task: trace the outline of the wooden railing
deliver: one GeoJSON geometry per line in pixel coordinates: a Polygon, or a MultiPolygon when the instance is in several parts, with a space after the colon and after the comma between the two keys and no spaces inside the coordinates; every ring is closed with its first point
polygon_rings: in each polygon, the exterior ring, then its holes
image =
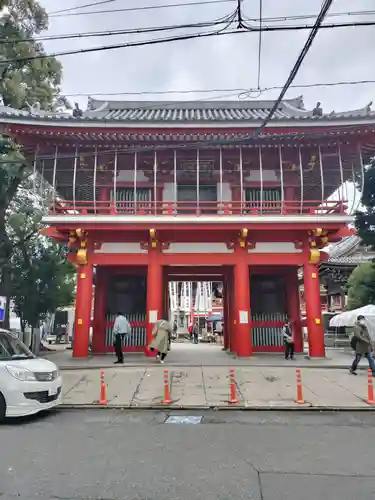
{"type": "Polygon", "coordinates": [[[50,214],[73,215],[118,215],[159,216],[166,215],[175,216],[194,215],[199,216],[204,215],[227,216],[252,215],[260,216],[275,215],[315,215],[346,214],[347,202],[334,200],[325,202],[310,200],[302,202],[297,200],[291,201],[267,201],[259,202],[255,201],[207,202],[193,202],[139,201],[135,202],[131,201],[69,201],[65,200],[54,203],[50,208],[50,214]]]}

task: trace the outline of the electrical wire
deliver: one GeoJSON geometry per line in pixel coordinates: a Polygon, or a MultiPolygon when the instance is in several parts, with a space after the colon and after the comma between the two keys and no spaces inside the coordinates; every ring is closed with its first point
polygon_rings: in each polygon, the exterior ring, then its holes
{"type": "Polygon", "coordinates": [[[237,0],[202,0],[198,1],[172,4],[152,5],[116,9],[106,10],[90,11],[82,12],[58,13],[54,13],[49,14],[49,18],[70,17],[75,16],[92,15],[99,14],[101,15],[110,13],[129,12],[166,9],[182,7],[197,6],[217,4],[228,3],[232,3],[237,0]]]}
{"type": "MultiPolygon", "coordinates": [[[[1,60],[1,64],[10,64],[54,57],[105,51],[131,47],[151,45],[182,40],[186,40],[198,38],[203,38],[217,35],[246,33],[248,32],[255,33],[259,32],[259,27],[255,27],[244,25],[245,29],[223,32],[222,31],[209,33],[197,33],[165,38],[161,39],[156,39],[137,42],[123,43],[96,47],[92,47],[84,49],[78,49],[52,53],[50,54],[39,54],[32,56],[21,58],[1,60]]],[[[262,32],[297,31],[309,29],[313,29],[315,26],[306,25],[301,26],[262,26],[262,32]]],[[[375,26],[375,21],[365,21],[361,22],[332,24],[325,24],[320,26],[320,29],[326,29],[350,27],[356,27],[375,26]]]]}
{"type": "MultiPolygon", "coordinates": [[[[73,39],[78,39],[126,35],[152,33],[184,29],[215,26],[226,23],[224,21],[207,21],[196,23],[177,25],[135,28],[79,33],[73,33],[39,36],[32,38],[18,39],[20,38],[4,38],[0,39],[1,44],[13,44],[37,41],[35,42],[51,41],[73,39]]],[[[289,25],[271,26],[263,25],[261,29],[257,26],[249,26],[243,24],[241,27],[254,33],[265,32],[292,31],[296,31],[312,29],[313,25],[289,25]]],[[[375,26],[375,20],[373,21],[351,22],[321,25],[321,29],[334,28],[357,27],[375,26]]]]}
{"type": "MultiPolygon", "coordinates": [[[[72,93],[64,93],[64,96],[69,97],[84,97],[101,96],[105,97],[114,96],[132,96],[155,95],[172,95],[197,94],[230,92],[242,99],[250,98],[252,93],[259,92],[262,94],[274,90],[281,90],[284,86],[272,86],[270,87],[264,87],[260,89],[254,88],[225,88],[203,89],[176,89],[164,91],[149,90],[147,91],[131,91],[109,92],[72,93]]],[[[306,88],[325,87],[348,86],[368,84],[375,84],[375,80],[367,80],[342,81],[330,82],[319,82],[308,84],[293,84],[288,88],[306,88]]]]}
{"type": "MultiPolygon", "coordinates": [[[[266,22],[295,21],[315,18],[317,16],[314,14],[304,14],[300,15],[281,16],[275,17],[264,17],[262,21],[266,22]]],[[[345,16],[351,17],[356,16],[364,16],[375,15],[375,10],[360,10],[356,11],[349,11],[335,12],[327,14],[326,18],[338,17],[345,16]]],[[[244,19],[251,22],[259,22],[260,18],[250,18],[244,15],[244,19]]]]}
{"type": "Polygon", "coordinates": [[[176,25],[156,26],[152,27],[121,29],[108,31],[104,31],[77,33],[71,33],[56,35],[47,35],[38,37],[26,38],[22,39],[16,38],[4,38],[0,39],[0,43],[5,44],[12,44],[30,42],[53,41],[71,39],[80,39],[94,37],[100,37],[113,36],[137,34],[153,33],[167,31],[171,31],[181,29],[213,27],[226,23],[228,18],[234,13],[209,21],[204,21],[197,23],[193,23],[176,25]]]}
{"type": "Polygon", "coordinates": [[[259,0],[259,32],[258,53],[258,73],[257,84],[257,88],[260,89],[261,66],[261,62],[262,44],[262,16],[263,4],[262,0],[259,0]]]}
{"type": "Polygon", "coordinates": [[[80,5],[73,7],[56,11],[49,12],[48,15],[58,14],[77,10],[91,7],[95,7],[99,5],[105,4],[112,3],[116,2],[118,0],[100,0],[100,1],[82,5],[80,5]]]}
{"type": "Polygon", "coordinates": [[[53,54],[39,54],[32,56],[12,59],[8,59],[1,61],[1,64],[8,65],[16,63],[24,63],[30,61],[71,55],[106,51],[124,48],[147,46],[177,41],[205,38],[213,36],[218,36],[234,34],[244,34],[247,32],[243,30],[236,30],[228,31],[218,30],[213,32],[203,33],[195,33],[172,37],[160,38],[135,42],[130,42],[104,46],[81,49],[70,50],[52,53],[53,54]]]}
{"type": "Polygon", "coordinates": [[[254,136],[259,135],[269,122],[278,108],[282,100],[290,86],[293,82],[305,58],[311,47],[313,42],[316,37],[328,11],[332,4],[333,0],[325,0],[323,4],[320,12],[316,20],[313,28],[302,50],[299,55],[295,64],[291,71],[287,80],[278,98],[275,102],[269,113],[263,122],[258,129],[251,135],[254,136]]]}

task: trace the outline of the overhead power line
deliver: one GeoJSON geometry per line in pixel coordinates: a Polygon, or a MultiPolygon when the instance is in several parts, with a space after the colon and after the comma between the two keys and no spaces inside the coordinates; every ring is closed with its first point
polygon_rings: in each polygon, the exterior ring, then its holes
{"type": "Polygon", "coordinates": [[[172,4],[152,5],[148,5],[144,6],[123,8],[107,10],[100,10],[79,12],[57,13],[50,13],[49,16],[50,18],[92,15],[125,12],[131,12],[151,10],[155,10],[175,8],[181,7],[198,6],[214,4],[228,3],[232,3],[237,0],[203,0],[199,1],[172,4]]]}
{"type": "MultiPolygon", "coordinates": [[[[4,38],[0,39],[0,43],[5,44],[12,44],[36,41],[51,41],[73,39],[78,39],[138,34],[148,34],[167,31],[172,31],[182,29],[204,28],[209,27],[218,26],[226,23],[223,17],[221,20],[205,21],[197,23],[176,25],[136,28],[123,29],[78,33],[73,33],[39,36],[40,37],[21,39],[17,38],[4,38]]],[[[259,26],[250,26],[246,24],[242,24],[243,29],[256,33],[286,31],[298,31],[312,29],[313,25],[285,25],[267,26],[263,25],[261,29],[259,26]]],[[[345,22],[341,23],[327,24],[322,25],[320,29],[375,26],[375,20],[373,21],[345,22]]],[[[58,53],[51,56],[66,55],[63,53],[58,53]]],[[[97,49],[102,51],[102,48],[97,49]]],[[[45,57],[49,57],[47,54],[45,57]]]]}
{"type": "MultiPolygon", "coordinates": [[[[250,98],[252,93],[260,93],[260,94],[274,90],[282,90],[284,86],[269,86],[271,87],[255,88],[225,88],[203,89],[176,89],[164,91],[149,90],[147,91],[138,91],[100,92],[78,93],[63,93],[64,96],[69,97],[86,97],[99,96],[103,97],[118,96],[132,96],[155,95],[183,95],[190,94],[225,93],[229,92],[239,96],[241,99],[250,98]]],[[[367,80],[342,81],[330,82],[319,82],[308,84],[292,84],[289,88],[301,89],[304,88],[350,86],[368,84],[375,84],[375,80],[367,80]]]]}
{"type": "Polygon", "coordinates": [[[79,39],[97,37],[117,36],[121,35],[142,34],[177,30],[181,29],[214,27],[227,23],[228,18],[233,15],[233,13],[224,17],[208,21],[204,21],[196,23],[183,24],[175,25],[155,26],[140,28],[118,29],[118,30],[77,33],[71,33],[56,35],[48,35],[22,39],[16,38],[4,38],[0,39],[0,43],[5,44],[9,44],[29,42],[38,41],[36,42],[45,41],[50,41],[72,39],[79,39]]]}
{"type": "Polygon", "coordinates": [[[79,5],[74,7],[69,8],[56,11],[49,12],[48,16],[55,14],[63,13],[91,7],[95,7],[99,5],[107,4],[116,2],[118,0],[101,0],[96,2],[92,2],[88,4],[79,5]]]}
{"type": "Polygon", "coordinates": [[[17,63],[22,63],[34,60],[78,54],[108,51],[123,48],[137,47],[161,44],[170,42],[195,39],[200,38],[205,38],[213,36],[219,36],[233,34],[243,34],[247,32],[243,30],[224,31],[220,29],[216,31],[207,33],[195,33],[172,37],[161,38],[134,42],[122,43],[111,45],[81,49],[63,51],[50,54],[38,54],[33,56],[11,59],[1,61],[2,65],[7,65],[17,63]]]}
{"type": "MultiPolygon", "coordinates": [[[[25,57],[21,58],[9,59],[1,61],[2,65],[24,62],[39,59],[43,59],[51,57],[55,57],[96,52],[106,51],[124,48],[152,45],[176,41],[188,40],[198,38],[204,38],[228,34],[237,34],[250,32],[253,33],[259,33],[260,27],[254,27],[243,24],[243,29],[230,31],[219,30],[214,32],[206,33],[195,33],[172,37],[134,42],[122,43],[82,49],[77,49],[51,53],[52,54],[38,54],[34,56],[25,57]]],[[[328,24],[321,25],[319,29],[326,29],[350,27],[354,27],[375,26],[375,21],[363,21],[363,22],[328,24]]],[[[307,25],[302,26],[262,26],[262,32],[297,31],[313,28],[313,26],[307,25]]],[[[116,34],[122,34],[117,32],[116,34]]]]}
{"type": "Polygon", "coordinates": [[[295,64],[291,71],[287,80],[278,98],[275,102],[269,113],[259,128],[251,135],[259,135],[269,122],[278,108],[287,91],[294,80],[305,58],[311,47],[313,42],[316,37],[328,11],[332,4],[333,0],[325,0],[323,4],[320,12],[318,16],[307,40],[302,50],[299,55],[295,64]]]}

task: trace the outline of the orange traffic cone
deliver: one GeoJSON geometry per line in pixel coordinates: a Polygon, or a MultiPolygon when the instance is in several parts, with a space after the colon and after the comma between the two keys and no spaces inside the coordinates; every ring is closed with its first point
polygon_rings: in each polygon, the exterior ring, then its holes
{"type": "Polygon", "coordinates": [[[100,375],[100,397],[99,404],[102,405],[106,405],[108,402],[106,396],[106,386],[104,378],[104,372],[105,371],[101,370],[100,375]]]}
{"type": "Polygon", "coordinates": [[[239,402],[238,397],[237,399],[236,388],[235,375],[235,371],[234,369],[230,369],[229,371],[230,389],[230,396],[229,403],[232,404],[238,404],[239,402]]]}
{"type": "Polygon", "coordinates": [[[305,402],[304,398],[303,400],[302,386],[302,382],[301,373],[300,369],[296,369],[297,387],[297,398],[295,402],[299,404],[304,404],[305,402]]]}
{"type": "Polygon", "coordinates": [[[368,398],[364,401],[368,404],[371,405],[375,405],[374,395],[373,380],[373,374],[371,369],[369,369],[368,372],[368,398]]]}
{"type": "Polygon", "coordinates": [[[164,372],[164,399],[160,402],[163,404],[171,404],[172,402],[170,395],[169,386],[169,374],[167,369],[165,369],[164,372]]]}

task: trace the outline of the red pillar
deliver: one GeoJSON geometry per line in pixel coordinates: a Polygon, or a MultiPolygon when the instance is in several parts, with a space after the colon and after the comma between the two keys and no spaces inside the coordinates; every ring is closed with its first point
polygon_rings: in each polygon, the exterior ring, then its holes
{"type": "Polygon", "coordinates": [[[236,263],[234,267],[235,301],[236,336],[236,352],[238,356],[247,357],[252,355],[252,341],[250,323],[250,286],[249,267],[246,260],[247,254],[244,249],[238,249],[236,263]]]}
{"type": "Polygon", "coordinates": [[[223,277],[223,349],[228,351],[229,343],[229,335],[230,321],[228,311],[229,307],[228,296],[229,289],[228,282],[228,277],[226,273],[223,277]]]}
{"type": "Polygon", "coordinates": [[[108,275],[105,268],[97,267],[95,291],[94,304],[94,316],[93,329],[92,348],[92,352],[97,353],[101,353],[105,352],[106,320],[108,290],[108,275]]]}
{"type": "Polygon", "coordinates": [[[75,312],[74,338],[73,343],[73,357],[83,358],[88,356],[89,352],[90,328],[92,297],[93,273],[93,268],[91,264],[78,266],[76,303],[75,312]]]}
{"type": "Polygon", "coordinates": [[[293,331],[295,342],[295,348],[296,352],[303,352],[303,341],[301,321],[300,302],[299,286],[298,277],[298,272],[297,268],[293,268],[293,269],[288,275],[286,281],[287,288],[286,292],[287,300],[287,310],[289,319],[292,321],[293,331]]]}
{"type": "Polygon", "coordinates": [[[310,357],[325,357],[324,332],[322,321],[320,297],[320,290],[318,268],[317,264],[306,263],[304,266],[304,280],[305,298],[307,321],[309,352],[310,357]]]}
{"type": "Polygon", "coordinates": [[[228,292],[226,297],[228,304],[227,313],[228,311],[228,327],[227,331],[228,335],[228,345],[230,352],[235,353],[236,351],[236,329],[237,325],[235,311],[234,281],[234,273],[232,267],[227,278],[228,286],[228,292]]]}
{"type": "MultiPolygon", "coordinates": [[[[151,343],[152,337],[152,332],[154,324],[154,320],[161,319],[163,312],[163,268],[160,262],[160,253],[155,249],[150,249],[147,276],[147,319],[146,332],[147,346],[151,343]]],[[[146,354],[148,351],[146,348],[146,354]]]]}

